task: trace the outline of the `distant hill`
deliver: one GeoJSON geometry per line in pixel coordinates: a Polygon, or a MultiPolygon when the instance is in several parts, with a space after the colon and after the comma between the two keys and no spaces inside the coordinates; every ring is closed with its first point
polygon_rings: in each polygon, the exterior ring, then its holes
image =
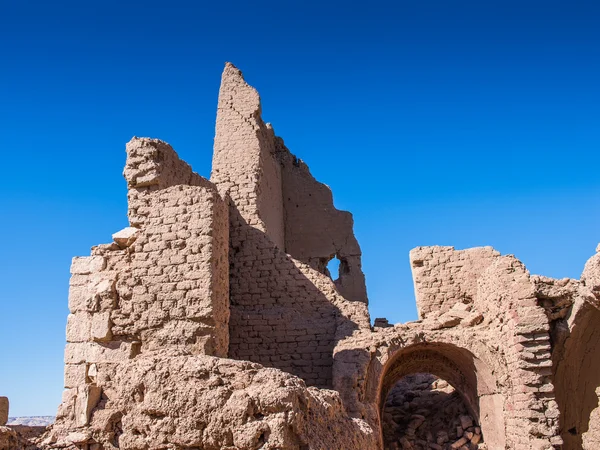
{"type": "Polygon", "coordinates": [[[37,426],[47,426],[53,423],[56,418],[53,416],[32,416],[30,417],[9,417],[7,425],[14,425],[37,426]]]}

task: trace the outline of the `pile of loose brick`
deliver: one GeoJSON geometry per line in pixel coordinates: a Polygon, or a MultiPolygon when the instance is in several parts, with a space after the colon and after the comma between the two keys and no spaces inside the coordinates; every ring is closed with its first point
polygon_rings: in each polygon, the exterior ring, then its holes
{"type": "Polygon", "coordinates": [[[383,415],[385,448],[392,450],[445,450],[452,449],[469,450],[486,449],[480,427],[475,422],[458,392],[445,381],[429,374],[414,374],[406,377],[397,383],[388,396],[383,415]]]}

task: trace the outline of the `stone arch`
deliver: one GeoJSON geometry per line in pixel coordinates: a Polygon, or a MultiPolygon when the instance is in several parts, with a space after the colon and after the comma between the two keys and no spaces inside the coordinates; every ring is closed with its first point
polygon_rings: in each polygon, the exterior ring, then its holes
{"type": "MultiPolygon", "coordinates": [[[[391,350],[378,378],[378,386],[372,386],[371,390],[375,395],[379,420],[381,425],[381,414],[387,395],[396,382],[408,375],[418,373],[429,373],[445,380],[453,386],[461,395],[472,415],[481,426],[485,440],[491,448],[505,448],[504,397],[499,391],[496,375],[485,362],[466,349],[450,343],[436,342],[423,342],[391,350]]],[[[380,424],[379,431],[381,437],[382,429],[380,424]]]]}

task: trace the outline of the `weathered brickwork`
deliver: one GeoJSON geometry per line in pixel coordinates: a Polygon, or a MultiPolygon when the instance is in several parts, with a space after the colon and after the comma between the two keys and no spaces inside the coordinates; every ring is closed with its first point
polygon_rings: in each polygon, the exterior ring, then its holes
{"type": "Polygon", "coordinates": [[[415,288],[415,293],[419,318],[425,318],[431,313],[444,313],[457,303],[471,304],[477,293],[477,280],[482,272],[501,254],[490,247],[482,247],[456,251],[453,247],[436,247],[420,247],[413,249],[410,253],[410,258],[415,288]]]}
{"type": "Polygon", "coordinates": [[[551,444],[560,445],[558,418],[558,406],[554,398],[554,388],[551,376],[552,363],[550,349],[549,325],[544,309],[540,306],[529,274],[521,262],[510,256],[504,256],[499,258],[486,270],[478,281],[478,294],[474,305],[486,318],[484,322],[503,343],[506,363],[514,381],[505,400],[504,408],[506,412],[507,444],[510,448],[521,449],[531,448],[532,443],[541,447],[551,444]]]}
{"type": "MultiPolygon", "coordinates": [[[[272,241],[261,232],[252,227],[233,222],[232,227],[238,226],[238,232],[232,235],[231,244],[232,261],[230,341],[230,357],[258,362],[264,365],[281,369],[299,376],[309,384],[321,387],[331,387],[331,374],[336,333],[341,322],[352,319],[344,316],[344,300],[336,290],[333,282],[305,264],[295,260],[273,245],[272,241]]],[[[358,314],[354,314],[354,328],[370,326],[361,306],[358,314]]]]}
{"type": "Polygon", "coordinates": [[[255,89],[246,84],[240,71],[231,65],[227,65],[223,74],[218,104],[215,146],[211,179],[223,195],[230,198],[230,282],[231,290],[230,357],[245,359],[290,372],[303,378],[310,386],[331,387],[332,355],[340,322],[353,321],[353,328],[369,327],[368,313],[364,304],[354,306],[342,296],[348,292],[352,295],[346,299],[366,303],[366,291],[360,265],[360,250],[352,232],[351,214],[334,209],[330,190],[313,179],[305,165],[297,160],[275,136],[271,127],[262,121],[260,99],[255,89]],[[340,254],[353,264],[352,269],[362,283],[362,289],[357,290],[345,275],[340,278],[337,289],[324,273],[325,266],[318,262],[335,257],[337,240],[340,254]],[[305,200],[314,194],[314,201],[305,200]]]}
{"type": "Polygon", "coordinates": [[[562,448],[572,450],[582,448],[582,441],[594,442],[596,429],[589,426],[591,414],[598,402],[594,391],[600,384],[596,359],[592,355],[600,345],[596,335],[600,319],[594,289],[598,275],[597,255],[588,262],[582,280],[558,280],[530,275],[523,265],[512,256],[503,256],[489,248],[457,251],[447,247],[416,248],[411,254],[417,299],[421,299],[420,313],[425,319],[404,325],[375,328],[375,333],[360,333],[339,343],[335,348],[334,388],[340,392],[349,412],[376,424],[386,399],[396,382],[413,373],[430,373],[446,380],[460,392],[474,414],[488,448],[533,449],[562,448]]]}
{"type": "Polygon", "coordinates": [[[536,294],[544,308],[550,321],[551,344],[548,351],[552,352],[552,375],[560,414],[559,421],[565,449],[589,449],[598,448],[591,443],[600,441],[600,435],[594,424],[594,417],[597,417],[597,390],[600,385],[600,363],[596,356],[600,343],[600,312],[598,308],[600,297],[600,253],[596,253],[586,264],[580,280],[565,279],[557,280],[545,277],[535,277],[536,285],[536,294]]]}
{"type": "MultiPolygon", "coordinates": [[[[113,234],[113,243],[93,247],[91,256],[73,259],[65,356],[65,390],[55,424],[35,443],[42,449],[97,450],[138,449],[262,449],[545,450],[596,450],[600,441],[599,412],[600,364],[595,356],[600,344],[600,252],[589,260],[579,281],[531,275],[515,256],[504,256],[490,247],[456,250],[451,247],[418,247],[410,253],[419,321],[393,325],[380,317],[371,328],[365,280],[351,214],[335,209],[330,189],[313,178],[306,164],[291,153],[261,117],[260,97],[232,64],[225,65],[219,97],[211,181],[198,176],[164,141],[137,137],[127,144],[126,176],[130,227],[113,234]],[[333,281],[326,266],[333,257],[340,260],[339,278],[333,281]]],[[[15,430],[0,426],[0,439],[14,450],[31,448],[15,430]]]]}
{"type": "Polygon", "coordinates": [[[128,161],[126,171],[130,188],[130,214],[132,226],[114,235],[114,243],[93,247],[92,256],[73,259],[69,304],[70,314],[67,321],[67,346],[65,352],[65,391],[58,418],[79,427],[89,424],[92,409],[100,403],[105,383],[98,375],[104,371],[116,370],[114,366],[126,364],[138,355],[165,349],[190,354],[204,354],[226,357],[228,349],[229,286],[228,269],[228,208],[213,185],[185,169],[179,185],[176,176],[178,170],[187,167],[167,144],[154,140],[134,138],[128,145],[128,161]],[[151,177],[147,171],[148,167],[155,167],[151,177]]]}
{"type": "MultiPolygon", "coordinates": [[[[359,329],[370,330],[364,278],[360,269],[360,250],[353,235],[351,214],[336,210],[327,187],[322,217],[338,217],[330,224],[344,228],[337,253],[329,244],[321,257],[329,259],[336,254],[352,259],[352,271],[362,283],[353,302],[342,295],[357,287],[349,275],[334,282],[307,252],[301,260],[287,253],[282,167],[282,143],[261,119],[258,93],[244,82],[239,71],[229,64],[224,71],[219,101],[212,180],[201,178],[163,141],[136,137],[127,144],[127,160],[124,175],[128,184],[128,211],[130,227],[113,235],[114,243],[95,247],[90,257],[74,259],[65,358],[65,394],[55,423],[45,442],[59,448],[71,445],[81,448],[140,448],[157,440],[188,448],[258,448],[267,437],[278,448],[369,448],[376,444],[376,434],[367,424],[347,418],[338,396],[306,390],[306,384],[331,388],[334,344],[359,329]],[[183,430],[158,438],[162,427],[140,424],[146,408],[151,408],[152,417],[167,418],[183,430]],[[253,365],[214,362],[203,354],[262,363],[301,378],[253,365]],[[211,413],[210,402],[239,418],[225,423],[211,413]],[[262,380],[253,392],[245,391],[244,370],[253,379],[262,380]],[[321,410],[330,416],[318,426],[305,419],[321,410]],[[169,383],[176,383],[182,394],[168,393],[169,383]],[[208,395],[206,402],[187,404],[187,400],[201,399],[202,391],[208,395]],[[206,434],[188,434],[197,423],[206,434]],[[246,399],[261,394],[249,407],[246,399]],[[339,432],[326,439],[324,430],[339,432]],[[297,420],[289,415],[290,408],[297,412],[297,420]],[[293,405],[284,403],[295,397],[293,405]],[[165,394],[172,400],[161,401],[165,394]]],[[[319,212],[307,203],[301,208],[319,220],[319,212]]],[[[313,180],[319,193],[325,187],[313,180]]]]}
{"type": "Polygon", "coordinates": [[[229,63],[223,72],[218,102],[212,173],[211,180],[216,184],[223,195],[229,196],[233,210],[237,212],[247,224],[263,232],[279,248],[284,249],[283,203],[281,189],[281,169],[273,157],[275,151],[273,130],[262,121],[260,99],[257,91],[245,82],[240,71],[229,63]]]}
{"type": "Polygon", "coordinates": [[[322,273],[326,273],[327,263],[335,257],[339,260],[339,278],[334,281],[338,290],[347,300],[367,303],[367,294],[365,280],[361,264],[361,250],[353,232],[353,219],[349,212],[337,210],[334,206],[331,190],[325,185],[314,179],[305,163],[290,153],[280,137],[276,139],[276,156],[281,165],[285,230],[285,251],[322,273]]]}

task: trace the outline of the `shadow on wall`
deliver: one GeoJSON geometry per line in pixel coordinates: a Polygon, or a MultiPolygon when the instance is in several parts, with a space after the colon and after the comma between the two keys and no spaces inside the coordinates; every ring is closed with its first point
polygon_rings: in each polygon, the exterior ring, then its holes
{"type": "MultiPolygon", "coordinates": [[[[231,226],[230,247],[230,335],[229,358],[248,360],[279,369],[300,377],[309,385],[324,388],[332,388],[333,350],[337,342],[358,329],[358,325],[343,313],[335,303],[348,302],[338,293],[332,280],[325,275],[294,259],[277,247],[265,233],[248,224],[241,216],[236,207],[231,204],[230,213],[231,226]]],[[[364,309],[364,303],[358,301],[364,309]]]]}
{"type": "MultiPolygon", "coordinates": [[[[448,343],[419,343],[397,350],[383,367],[370,367],[369,371],[373,373],[380,373],[381,377],[368,377],[372,380],[372,385],[366,388],[376,398],[380,424],[383,424],[382,418],[386,399],[390,391],[398,381],[409,375],[420,373],[428,373],[447,381],[462,397],[469,413],[481,427],[481,431],[489,448],[505,448],[505,428],[503,412],[503,397],[496,389],[496,378],[488,366],[469,351],[448,343]],[[373,385],[379,381],[379,386],[373,385]]],[[[383,436],[383,430],[380,426],[380,431],[383,436]]]]}
{"type": "Polygon", "coordinates": [[[567,324],[563,321],[558,330],[554,330],[553,337],[564,341],[563,352],[559,355],[553,355],[555,370],[555,393],[561,416],[561,435],[564,441],[563,450],[578,450],[582,448],[582,434],[588,430],[591,411],[598,406],[598,398],[595,393],[596,387],[600,386],[600,360],[596,351],[600,346],[600,311],[588,303],[584,303],[576,312],[576,317],[572,318],[574,325],[570,333],[567,324]]]}

